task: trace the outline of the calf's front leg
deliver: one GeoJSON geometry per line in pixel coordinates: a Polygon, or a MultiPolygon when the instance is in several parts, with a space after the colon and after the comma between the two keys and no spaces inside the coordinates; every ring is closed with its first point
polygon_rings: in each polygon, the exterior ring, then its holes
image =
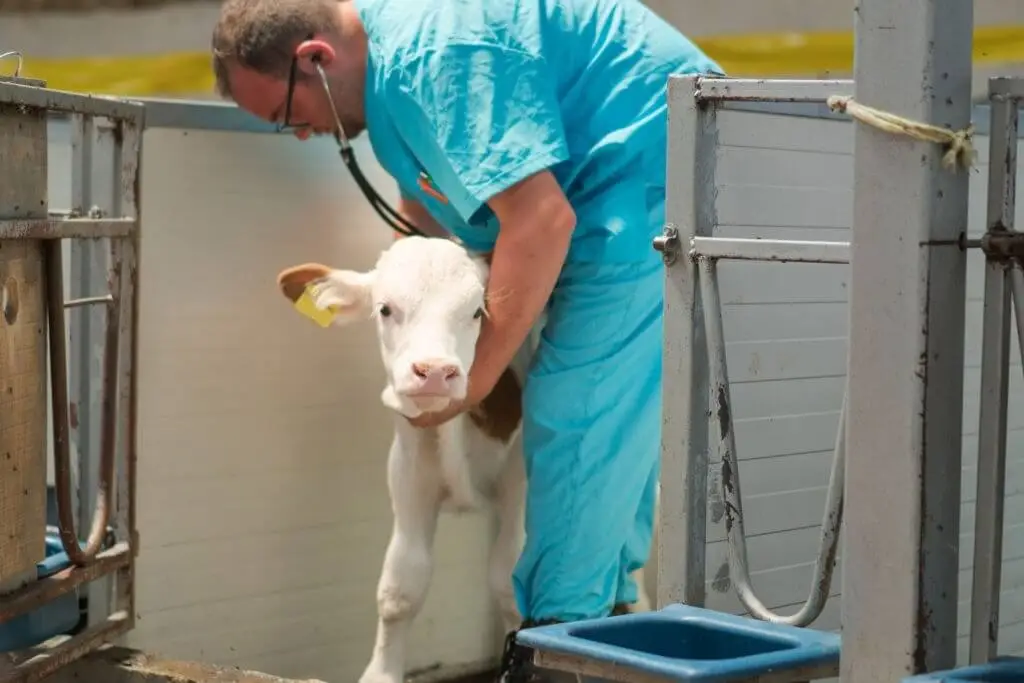
{"type": "Polygon", "coordinates": [[[420,471],[415,462],[400,455],[389,458],[389,486],[394,517],[392,532],[385,555],[377,590],[378,623],[372,658],[360,679],[360,683],[403,683],[408,635],[413,621],[423,605],[431,579],[433,560],[433,545],[440,505],[440,485],[429,472],[420,471]]]}

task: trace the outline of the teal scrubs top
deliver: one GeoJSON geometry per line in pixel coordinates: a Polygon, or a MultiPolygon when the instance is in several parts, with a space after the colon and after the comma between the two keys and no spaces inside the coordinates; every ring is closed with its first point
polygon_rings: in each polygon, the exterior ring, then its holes
{"type": "Polygon", "coordinates": [[[497,238],[498,222],[486,202],[492,197],[538,171],[550,168],[576,211],[577,224],[569,255],[569,261],[633,262],[651,257],[651,240],[663,224],[666,151],[666,90],[670,73],[721,73],[720,67],[680,33],[636,0],[355,0],[369,39],[366,97],[367,131],[378,162],[397,180],[401,193],[422,203],[432,216],[473,250],[491,251],[497,238]]]}

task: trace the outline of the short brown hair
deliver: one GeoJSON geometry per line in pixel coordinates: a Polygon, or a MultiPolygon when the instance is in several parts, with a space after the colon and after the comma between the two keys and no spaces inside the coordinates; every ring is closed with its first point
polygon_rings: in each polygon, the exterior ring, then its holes
{"type": "Polygon", "coordinates": [[[338,23],[338,0],[225,0],[221,6],[220,15],[212,36],[213,69],[218,93],[224,97],[231,97],[231,88],[227,74],[228,65],[234,63],[267,75],[286,77],[296,46],[312,34],[334,32],[338,23]]]}

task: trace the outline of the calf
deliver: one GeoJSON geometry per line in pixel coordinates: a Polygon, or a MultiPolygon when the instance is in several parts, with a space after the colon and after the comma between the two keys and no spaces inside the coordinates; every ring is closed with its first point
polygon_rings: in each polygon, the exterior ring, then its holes
{"type": "MultiPolygon", "coordinates": [[[[374,269],[367,272],[333,269],[316,263],[283,270],[277,281],[285,297],[296,303],[307,289],[314,308],[332,311],[334,325],[344,325],[370,317],[375,321],[387,378],[381,401],[395,413],[393,438],[387,462],[387,479],[394,520],[377,590],[378,622],[372,657],[360,683],[402,683],[408,631],[426,596],[433,566],[433,540],[440,511],[496,511],[499,527],[489,561],[489,582],[507,631],[517,628],[521,621],[512,590],[511,575],[522,545],[525,478],[521,446],[521,390],[530,353],[527,343],[482,405],[436,428],[415,428],[406,418],[442,409],[452,401],[464,398],[482,320],[487,314],[485,294],[489,268],[486,258],[473,255],[454,241],[411,236],[397,241],[380,255],[374,269]]],[[[641,572],[636,577],[644,596],[641,572]]],[[[646,596],[639,607],[646,608],[646,596]]]]}

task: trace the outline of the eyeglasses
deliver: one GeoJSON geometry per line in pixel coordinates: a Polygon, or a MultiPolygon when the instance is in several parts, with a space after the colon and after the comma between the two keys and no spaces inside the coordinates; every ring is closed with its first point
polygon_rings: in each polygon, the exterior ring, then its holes
{"type": "Polygon", "coordinates": [[[283,121],[277,123],[277,131],[281,132],[308,127],[307,123],[295,123],[290,121],[291,115],[292,103],[297,76],[298,64],[298,56],[293,56],[290,67],[286,93],[285,109],[283,121]]]}
{"type": "MultiPolygon", "coordinates": [[[[313,62],[334,116],[336,127],[335,138],[339,145],[339,152],[344,162],[369,203],[390,228],[406,236],[429,236],[403,217],[379,195],[362,172],[355,159],[354,152],[345,133],[333,99],[328,80],[317,55],[313,57],[313,62]]],[[[307,123],[295,123],[290,121],[293,95],[298,72],[298,55],[293,55],[290,67],[286,95],[284,119],[276,125],[279,132],[308,127],[307,123]]],[[[313,39],[312,34],[306,39],[313,39]]]]}

